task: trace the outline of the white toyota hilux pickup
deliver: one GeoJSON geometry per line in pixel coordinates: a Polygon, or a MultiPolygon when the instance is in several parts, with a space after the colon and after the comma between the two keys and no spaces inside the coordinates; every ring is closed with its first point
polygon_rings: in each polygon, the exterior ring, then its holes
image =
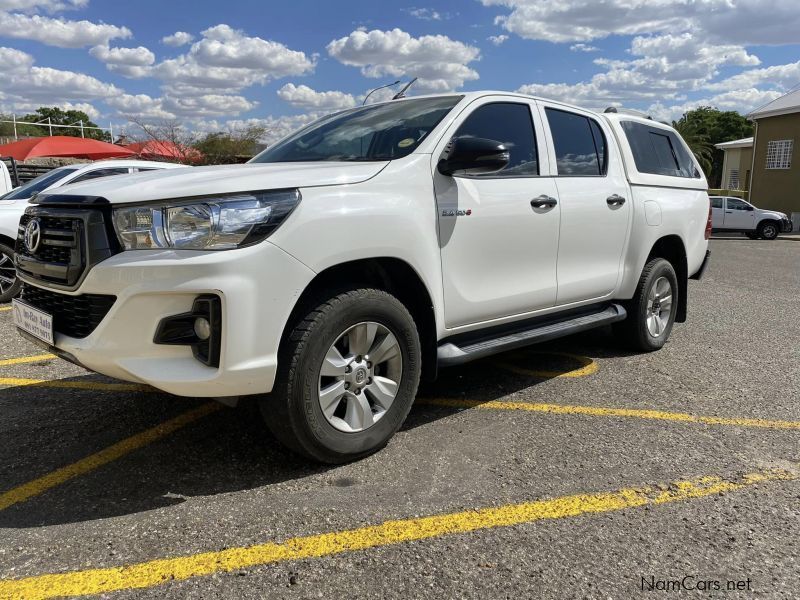
{"type": "Polygon", "coordinates": [[[21,220],[15,263],[24,285],[13,314],[18,329],[59,356],[97,372],[182,396],[227,398],[258,394],[265,421],[283,443],[301,454],[332,464],[352,460],[380,449],[401,426],[411,407],[421,378],[434,378],[439,367],[459,364],[502,351],[611,323],[631,345],[646,352],[663,346],[675,322],[686,321],[688,278],[699,278],[707,262],[711,221],[706,179],[681,137],[667,125],[611,109],[601,114],[547,100],[499,91],[416,97],[360,107],[322,118],[267,149],[246,165],[160,171],[91,182],[39,194],[21,220]]]}

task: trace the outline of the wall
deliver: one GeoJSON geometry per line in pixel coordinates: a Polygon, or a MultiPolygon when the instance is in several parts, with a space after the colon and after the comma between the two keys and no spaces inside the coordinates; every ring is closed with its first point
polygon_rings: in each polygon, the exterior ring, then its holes
{"type": "Polygon", "coordinates": [[[776,210],[789,214],[800,212],[800,112],[792,114],[757,119],[754,149],[755,156],[753,166],[750,200],[753,204],[761,208],[776,210]],[[794,139],[791,169],[766,169],[767,141],[794,139]]]}

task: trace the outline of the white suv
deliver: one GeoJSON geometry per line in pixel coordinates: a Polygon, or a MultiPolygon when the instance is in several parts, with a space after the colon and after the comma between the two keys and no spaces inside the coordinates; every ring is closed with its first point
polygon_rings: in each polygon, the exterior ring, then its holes
{"type": "MultiPolygon", "coordinates": [[[[18,225],[30,199],[38,193],[72,184],[100,178],[161,169],[184,167],[184,165],[161,162],[137,160],[104,160],[90,163],[83,163],[59,167],[47,172],[0,196],[0,303],[7,302],[17,295],[21,284],[17,279],[13,261],[15,241],[18,236],[18,225]]],[[[8,176],[5,164],[0,161],[0,179],[8,176]]],[[[4,188],[0,181],[0,189],[4,188]]],[[[10,177],[8,183],[10,187],[10,177]]]]}
{"type": "Polygon", "coordinates": [[[265,422],[288,447],[317,460],[338,463],[364,456],[385,445],[409,413],[421,377],[434,378],[439,367],[457,364],[505,350],[612,323],[634,347],[647,351],[663,347],[675,322],[686,320],[688,278],[700,276],[707,260],[710,213],[706,179],[679,135],[667,125],[615,111],[604,114],[518,94],[482,92],[411,98],[356,108],[320,119],[265,151],[246,165],[202,168],[120,177],[41,194],[24,217],[17,265],[25,284],[14,314],[18,328],[66,359],[112,377],[146,384],[183,397],[232,397],[259,395],[265,422]],[[55,267],[54,253],[70,260],[55,267]]]}
{"type": "Polygon", "coordinates": [[[751,239],[759,239],[772,240],[778,237],[779,233],[787,233],[793,231],[793,222],[786,214],[776,211],[760,209],[749,203],[739,198],[722,196],[710,196],[712,211],[712,226],[714,232],[733,232],[744,233],[751,239]]]}

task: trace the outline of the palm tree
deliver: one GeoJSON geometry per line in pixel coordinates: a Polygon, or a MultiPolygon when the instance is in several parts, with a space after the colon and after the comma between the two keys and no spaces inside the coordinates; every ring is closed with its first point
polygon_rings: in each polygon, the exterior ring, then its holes
{"type": "Polygon", "coordinates": [[[684,115],[681,119],[672,123],[673,128],[680,134],[689,147],[700,164],[707,177],[711,176],[713,153],[714,148],[711,143],[707,134],[700,132],[699,124],[684,115]]]}

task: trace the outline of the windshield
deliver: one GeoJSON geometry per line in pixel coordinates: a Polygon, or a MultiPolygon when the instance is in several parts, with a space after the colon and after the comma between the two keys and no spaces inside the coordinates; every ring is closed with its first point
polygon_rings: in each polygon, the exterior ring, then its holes
{"type": "Polygon", "coordinates": [[[460,100],[463,96],[445,96],[447,97],[424,98],[392,102],[357,108],[325,117],[313,123],[255,157],[249,162],[262,163],[314,161],[386,161],[404,157],[414,151],[419,144],[460,100]]]}
{"type": "Polygon", "coordinates": [[[6,200],[10,200],[27,199],[44,190],[81,167],[61,167],[48,172],[20,186],[0,198],[6,200]]]}

